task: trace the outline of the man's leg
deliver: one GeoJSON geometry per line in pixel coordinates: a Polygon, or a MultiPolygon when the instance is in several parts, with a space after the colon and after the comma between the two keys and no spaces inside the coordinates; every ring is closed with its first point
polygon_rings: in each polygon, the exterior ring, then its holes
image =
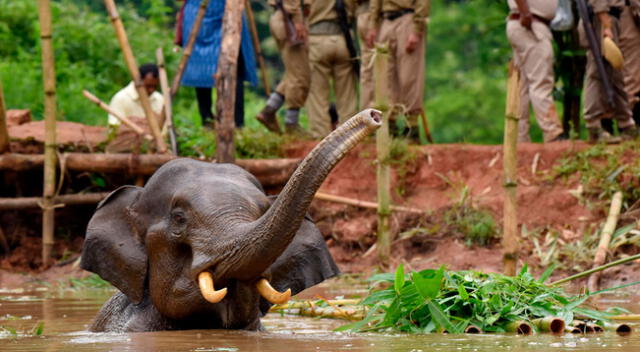
{"type": "Polygon", "coordinates": [[[199,112],[202,120],[202,125],[212,127],[213,120],[212,107],[212,88],[200,87],[195,88],[199,112]]]}
{"type": "Polygon", "coordinates": [[[338,125],[343,123],[357,112],[357,99],[356,76],[346,43],[343,36],[333,36],[332,40],[335,47],[335,61],[333,65],[332,75],[334,83],[334,89],[336,100],[336,105],[339,118],[338,125]]]}
{"type": "Polygon", "coordinates": [[[369,12],[362,12],[358,17],[357,24],[358,22],[358,36],[360,43],[361,54],[360,77],[360,109],[363,109],[373,107],[374,101],[373,65],[372,61],[375,50],[367,47],[365,43],[364,39],[368,31],[369,17],[369,12]]]}
{"type": "Polygon", "coordinates": [[[309,119],[309,126],[310,132],[313,138],[320,139],[329,134],[331,130],[330,117],[328,113],[330,88],[329,81],[332,69],[331,63],[327,61],[326,56],[327,51],[325,36],[321,35],[310,35],[309,40],[311,75],[311,83],[306,105],[309,119]]]}
{"type": "Polygon", "coordinates": [[[625,6],[620,19],[620,33],[619,38],[620,48],[624,57],[624,77],[625,89],[629,98],[629,105],[632,110],[632,114],[637,126],[640,122],[640,23],[636,22],[633,17],[631,6],[625,6]]]}

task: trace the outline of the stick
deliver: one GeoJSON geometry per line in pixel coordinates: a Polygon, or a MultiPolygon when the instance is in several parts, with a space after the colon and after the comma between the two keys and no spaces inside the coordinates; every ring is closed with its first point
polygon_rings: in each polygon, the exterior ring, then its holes
{"type": "Polygon", "coordinates": [[[10,152],[10,145],[9,141],[10,141],[8,133],[7,125],[6,108],[4,100],[4,97],[2,84],[0,81],[0,154],[10,152]]]}
{"type": "Polygon", "coordinates": [[[105,103],[87,90],[83,90],[83,95],[89,100],[95,104],[109,114],[115,117],[124,124],[133,130],[137,134],[144,137],[148,140],[152,140],[152,137],[144,132],[144,130],[126,117],[116,112],[112,109],[105,103]]]}
{"type": "Polygon", "coordinates": [[[178,155],[177,142],[173,123],[172,102],[172,97],[170,91],[163,52],[161,48],[157,48],[156,53],[157,64],[159,68],[159,72],[161,88],[164,100],[164,112],[165,116],[162,135],[164,136],[164,130],[168,131],[170,141],[171,149],[174,155],[178,155]]]}
{"type": "Polygon", "coordinates": [[[175,96],[180,86],[180,82],[193,50],[197,36],[200,30],[203,19],[205,15],[209,0],[201,0],[200,6],[194,23],[180,61],[178,67],[177,71],[171,86],[171,94],[173,98],[175,96]]]}
{"type": "Polygon", "coordinates": [[[54,242],[54,219],[53,198],[55,193],[57,156],[56,155],[56,95],[55,66],[52,38],[52,27],[51,8],[49,0],[39,0],[39,18],[41,34],[42,59],[45,102],[45,138],[44,171],[43,201],[42,204],[43,212],[42,235],[43,242],[42,253],[42,260],[45,267],[49,265],[51,253],[54,242]]]}
{"type": "Polygon", "coordinates": [[[590,275],[594,273],[602,271],[612,267],[630,262],[635,260],[640,259],[640,253],[632,256],[625,258],[594,268],[588,270],[568,277],[551,283],[550,282],[549,286],[554,286],[558,285],[577,279],[590,275]]]}
{"type": "MultiPolygon", "coordinates": [[[[110,193],[89,193],[87,194],[78,194],[62,195],[54,197],[54,207],[59,207],[60,204],[65,205],[96,204],[106,197],[110,193]]],[[[0,198],[0,210],[16,210],[33,208],[37,208],[41,206],[43,199],[42,197],[25,197],[23,198],[0,198]]]]}
{"type": "Polygon", "coordinates": [[[258,60],[258,62],[266,95],[269,97],[271,93],[270,87],[267,74],[266,66],[261,48],[261,44],[259,38],[254,16],[253,12],[251,7],[250,0],[245,0],[246,4],[245,3],[247,18],[249,23],[255,54],[258,60]]]}
{"type": "MultiPolygon", "coordinates": [[[[593,267],[597,267],[604,264],[611,237],[616,228],[622,204],[623,196],[622,192],[618,191],[614,195],[611,203],[608,217],[602,230],[601,237],[595,257],[593,267]]],[[[591,292],[597,291],[598,289],[601,271],[589,277],[588,283],[588,287],[591,292]]]]}
{"type": "Polygon", "coordinates": [[[505,197],[504,202],[503,235],[502,243],[503,249],[503,271],[505,275],[513,276],[516,272],[518,254],[517,213],[517,138],[519,99],[519,73],[512,61],[509,65],[509,76],[507,84],[507,98],[505,118],[505,126],[503,152],[504,178],[505,197]]]}
{"type": "MultiPolygon", "coordinates": [[[[365,201],[323,193],[318,192],[315,194],[315,198],[320,200],[333,202],[337,203],[350,205],[363,208],[374,209],[378,209],[379,207],[378,203],[365,201]]],[[[425,211],[415,208],[406,207],[400,206],[390,205],[389,208],[392,211],[406,212],[420,214],[424,214],[425,211]]]]}
{"type": "Polygon", "coordinates": [[[104,0],[105,5],[109,16],[115,29],[117,38],[120,44],[126,64],[133,79],[138,95],[152,134],[155,140],[157,149],[159,153],[164,153],[167,149],[161,134],[156,115],[152,110],[150,100],[141,80],[145,77],[140,77],[139,69],[134,56],[130,45],[127,36],[124,26],[119,16],[114,0],[104,0]]]}

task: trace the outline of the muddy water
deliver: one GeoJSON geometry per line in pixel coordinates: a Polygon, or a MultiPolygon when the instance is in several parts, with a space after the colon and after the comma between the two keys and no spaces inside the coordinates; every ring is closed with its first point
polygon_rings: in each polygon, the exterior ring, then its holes
{"type": "MultiPolygon", "coordinates": [[[[581,336],[569,335],[562,336],[538,335],[525,337],[512,335],[415,335],[349,334],[331,332],[343,322],[270,314],[262,320],[269,332],[220,331],[214,330],[118,334],[90,333],[86,330],[96,312],[113,291],[85,289],[79,291],[39,288],[27,290],[0,290],[0,326],[9,327],[16,330],[18,337],[0,328],[0,351],[199,351],[377,351],[565,351],[640,351],[640,331],[628,337],[620,337],[611,333],[581,336]],[[30,331],[40,322],[44,323],[43,336],[36,336],[30,331]]],[[[325,286],[305,295],[311,297],[320,296],[330,298],[340,295],[344,287],[325,286]]],[[[638,301],[637,297],[623,296],[622,298],[608,297],[617,304],[638,301]]]]}

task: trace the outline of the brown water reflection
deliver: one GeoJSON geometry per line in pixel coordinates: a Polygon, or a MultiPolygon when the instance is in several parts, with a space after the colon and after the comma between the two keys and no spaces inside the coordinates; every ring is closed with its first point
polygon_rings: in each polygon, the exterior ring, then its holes
{"type": "MultiPolygon", "coordinates": [[[[14,328],[20,333],[17,338],[7,333],[0,333],[0,351],[199,351],[360,351],[425,351],[628,351],[640,351],[640,332],[626,338],[610,333],[588,336],[563,336],[539,335],[526,337],[510,335],[414,335],[348,334],[331,332],[343,322],[270,314],[263,321],[269,332],[254,332],[211,330],[125,334],[87,333],[86,328],[101,305],[110,295],[112,291],[87,289],[79,291],[42,289],[23,291],[0,290],[0,325],[14,328]],[[40,321],[44,322],[44,336],[31,336],[28,331],[40,321]]],[[[339,295],[343,289],[325,285],[318,290],[306,293],[307,298],[319,295],[329,298],[339,295]]],[[[634,301],[633,297],[623,297],[627,301],[634,301]]]]}

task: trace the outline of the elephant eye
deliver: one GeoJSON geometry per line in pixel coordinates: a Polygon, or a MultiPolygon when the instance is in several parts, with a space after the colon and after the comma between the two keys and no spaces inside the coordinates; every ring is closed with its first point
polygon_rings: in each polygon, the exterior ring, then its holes
{"type": "Polygon", "coordinates": [[[178,225],[182,225],[186,223],[186,218],[183,212],[173,212],[171,216],[172,221],[176,224],[178,225]]]}

